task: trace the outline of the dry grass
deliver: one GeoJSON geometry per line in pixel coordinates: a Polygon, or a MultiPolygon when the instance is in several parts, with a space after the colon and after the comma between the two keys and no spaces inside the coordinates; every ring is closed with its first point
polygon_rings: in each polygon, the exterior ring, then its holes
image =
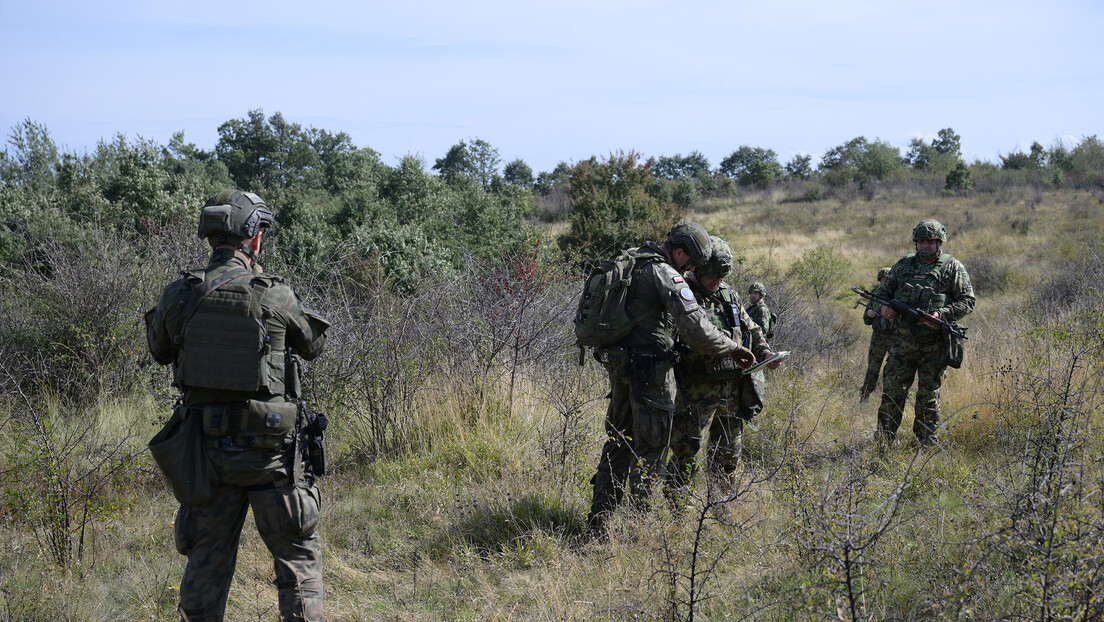
{"type": "MultiPolygon", "coordinates": [[[[1000,291],[980,292],[963,369],[950,371],[944,384],[943,451],[917,453],[910,434],[912,407],[906,410],[900,447],[880,453],[871,442],[877,404],[857,405],[868,334],[848,293],[822,302],[822,310],[854,338],[833,352],[803,353],[801,343],[784,343],[795,352],[793,365],[768,374],[768,406],[745,434],[750,458],[732,500],[701,513],[708,489],[701,480],[676,511],[662,503],[640,512],[626,507],[615,515],[608,540],[590,541],[581,538],[590,490],[588,482],[600,448],[605,387],[592,361],[581,378],[531,373],[516,387],[512,404],[504,381],[491,381],[480,395],[456,373],[421,386],[408,426],[411,442],[395,454],[364,461],[342,442],[342,412],[332,412],[336,473],[322,481],[327,618],[334,620],[581,620],[686,619],[689,576],[705,581],[695,619],[849,619],[852,604],[862,619],[1041,617],[1034,587],[1046,572],[1066,572],[1061,580],[1088,591],[1093,601],[1051,593],[1053,615],[1088,615],[1104,595],[1088,573],[1074,573],[1063,559],[1090,559],[1101,551],[1100,480],[1100,461],[1085,460],[1077,479],[1049,471],[1084,496],[1082,505],[1065,493],[1049,498],[1056,517],[1077,516],[1082,540],[1063,535],[1065,557],[1033,552],[1024,534],[1039,526],[1011,511],[1023,488],[1032,438],[1056,412],[1068,413],[1083,431],[1060,442],[1100,453],[1099,336],[1071,340],[1068,333],[1090,310],[1041,316],[1055,330],[1039,332],[1034,293],[1067,260],[1102,240],[1099,196],[1073,192],[1021,197],[934,198],[908,195],[787,204],[758,194],[729,204],[710,204],[697,219],[728,240],[751,264],[780,279],[807,248],[830,243],[850,262],[844,285],[870,285],[875,271],[908,252],[911,226],[931,215],[947,224],[951,237],[946,249],[968,264],[984,258],[1000,291]],[[563,397],[577,390],[581,410],[565,412],[563,397]],[[856,563],[849,576],[838,561],[846,551],[856,563]],[[1063,402],[1061,378],[1078,390],[1063,402]],[[857,590],[853,602],[846,588],[848,576],[857,590]]],[[[3,413],[4,495],[0,518],[0,619],[174,619],[175,589],[185,562],[172,547],[173,502],[141,449],[166,407],[145,395],[107,401],[54,421],[92,420],[99,435],[125,439],[139,456],[124,484],[108,488],[91,529],[96,545],[67,568],[54,566],[41,550],[34,525],[10,511],[31,483],[14,479],[21,450],[12,406],[3,413]]],[[[269,555],[252,528],[246,525],[227,619],[272,620],[276,601],[269,555]]]]}

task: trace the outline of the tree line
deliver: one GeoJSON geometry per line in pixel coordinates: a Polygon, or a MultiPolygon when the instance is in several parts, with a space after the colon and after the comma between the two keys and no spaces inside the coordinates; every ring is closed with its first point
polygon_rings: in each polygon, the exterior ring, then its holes
{"type": "Polygon", "coordinates": [[[207,152],[176,133],[167,145],[117,135],[85,153],[59,150],[45,126],[28,119],[12,128],[0,158],[0,263],[11,267],[27,252],[34,232],[71,233],[92,226],[105,226],[125,235],[145,236],[172,221],[187,221],[207,196],[231,186],[260,193],[277,211],[277,235],[284,263],[311,271],[342,256],[366,258],[398,291],[410,291],[425,275],[454,276],[469,256],[491,259],[535,243],[538,222],[568,221],[570,228],[555,241],[564,257],[578,265],[649,238],[656,239],[695,202],[766,190],[783,190],[794,200],[816,200],[837,193],[867,192],[893,184],[910,184],[938,193],[965,193],[1007,183],[1094,188],[1104,181],[1104,141],[1090,135],[1071,148],[1059,141],[1047,148],[1035,141],[1027,152],[1012,151],[993,162],[962,160],[960,136],[947,127],[929,141],[914,137],[906,153],[885,141],[861,136],[827,149],[815,167],[811,155],[798,155],[783,164],[773,149],[742,144],[714,167],[701,152],[647,157],[635,152],[610,153],[536,173],[521,158],[504,163],[496,148],[479,138],[461,140],[432,163],[411,154],[388,166],[372,148],[355,146],[346,133],[307,127],[255,110],[220,125],[215,149],[207,152]]]}

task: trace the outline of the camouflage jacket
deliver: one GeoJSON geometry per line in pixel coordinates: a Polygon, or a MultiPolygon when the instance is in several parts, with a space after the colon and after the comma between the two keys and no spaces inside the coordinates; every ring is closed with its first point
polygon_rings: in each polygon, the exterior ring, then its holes
{"type": "MultiPolygon", "coordinates": [[[[670,264],[664,261],[650,261],[634,269],[628,304],[628,314],[637,320],[631,333],[619,345],[631,348],[646,348],[658,346],[666,351],[672,350],[676,337],[697,351],[716,356],[730,354],[738,348],[739,344],[718,330],[710,321],[706,313],[698,303],[685,278],[670,264]]],[[[649,242],[640,249],[662,254],[662,249],[649,242]]]]}
{"type": "MultiPolygon", "coordinates": [[[[721,332],[734,340],[742,343],[752,351],[758,360],[763,360],[772,350],[761,329],[746,313],[736,292],[722,282],[717,291],[709,292],[691,276],[688,281],[697,301],[707,315],[711,323],[721,332]]],[[[683,356],[679,366],[683,373],[685,382],[692,385],[695,379],[702,381],[709,381],[722,358],[714,355],[702,354],[692,348],[689,353],[683,356]]],[[[725,368],[735,370],[734,366],[725,368]]]]}
{"type": "MultiPolygon", "coordinates": [[[[317,313],[303,305],[293,291],[278,276],[254,274],[242,254],[233,249],[221,248],[213,251],[207,268],[180,272],[183,277],[168,285],[163,291],[157,305],[146,313],[145,318],[148,346],[153,359],[161,365],[173,364],[175,373],[184,344],[174,339],[181,310],[191,298],[196,287],[232,270],[247,270],[249,274],[229,280],[224,287],[237,285],[239,289],[263,287],[259,301],[265,349],[283,356],[290,347],[305,360],[315,359],[324,350],[329,323],[317,313]]],[[[240,401],[248,399],[271,400],[276,396],[265,390],[250,392],[229,391],[190,386],[185,382],[182,387],[185,402],[189,404],[240,401]]],[[[273,386],[283,387],[286,370],[281,366],[266,372],[279,376],[273,386]]],[[[212,292],[197,308],[210,304],[223,288],[212,292]]],[[[210,360],[210,366],[217,368],[221,362],[215,357],[210,360]]]]}
{"type": "Polygon", "coordinates": [[[773,325],[771,312],[764,299],[760,299],[758,303],[750,303],[744,308],[747,314],[762,330],[765,337],[772,338],[776,327],[773,325]]]}
{"type": "MultiPolygon", "coordinates": [[[[937,312],[946,322],[956,322],[973,311],[976,301],[969,275],[962,263],[945,253],[930,262],[923,262],[914,253],[904,257],[893,266],[888,277],[874,292],[882,297],[897,299],[928,313],[937,312]]],[[[917,327],[921,336],[934,337],[940,331],[921,324],[917,327]]],[[[912,331],[912,327],[908,322],[898,321],[898,330],[912,331]]]]}

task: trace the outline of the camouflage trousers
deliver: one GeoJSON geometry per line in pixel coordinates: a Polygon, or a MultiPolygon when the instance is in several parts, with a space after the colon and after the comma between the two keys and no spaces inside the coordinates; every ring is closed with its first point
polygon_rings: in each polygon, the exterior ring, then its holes
{"type": "Polygon", "coordinates": [[[311,474],[303,473],[297,482],[291,476],[293,468],[291,451],[274,452],[254,449],[227,451],[218,449],[209,438],[205,443],[219,478],[219,485],[211,502],[202,506],[180,506],[175,523],[176,548],[189,558],[180,587],[179,611],[183,620],[194,621],[222,620],[235,567],[239,541],[248,509],[252,508],[258,532],[273,557],[281,620],[319,621],[323,619],[322,600],[323,595],[320,540],[317,532],[321,497],[311,474]]]}
{"type": "Polygon", "coordinates": [[[867,366],[863,384],[860,390],[860,399],[864,401],[875,391],[880,373],[887,354],[892,344],[893,333],[888,331],[873,329],[869,345],[867,366]]]}
{"type": "Polygon", "coordinates": [[[883,393],[878,412],[878,426],[877,435],[880,440],[891,442],[896,439],[908,393],[914,379],[917,379],[913,432],[918,441],[925,444],[934,443],[940,415],[940,388],[946,372],[946,365],[943,358],[944,342],[940,340],[915,339],[909,334],[898,331],[894,338],[883,373],[883,393]]]}
{"type": "Polygon", "coordinates": [[[675,407],[675,383],[669,365],[661,365],[652,379],[634,378],[629,369],[628,356],[614,358],[605,364],[611,388],[610,398],[605,421],[606,438],[595,473],[591,480],[593,496],[587,525],[593,528],[600,526],[621,501],[627,490],[635,500],[646,500],[654,483],[664,481],[666,474],[666,456],[671,430],[671,422],[675,407]]]}
{"type": "Polygon", "coordinates": [[[670,488],[678,488],[687,485],[696,471],[697,456],[708,429],[708,439],[706,452],[707,466],[710,471],[732,473],[738,466],[743,452],[742,439],[743,424],[763,410],[763,372],[757,372],[749,376],[727,381],[686,385],[678,401],[670,440],[670,455],[667,467],[667,483],[670,488]]]}

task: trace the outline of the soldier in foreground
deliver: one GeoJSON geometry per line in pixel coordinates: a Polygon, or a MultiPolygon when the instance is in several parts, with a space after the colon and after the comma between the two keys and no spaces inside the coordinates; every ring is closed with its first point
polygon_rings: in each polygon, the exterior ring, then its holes
{"type": "Polygon", "coordinates": [[[776,317],[771,311],[765,301],[766,296],[765,287],[762,282],[756,281],[751,284],[748,289],[749,303],[746,305],[745,310],[749,316],[762,330],[764,337],[771,340],[774,336],[774,332],[777,327],[775,319],[776,317]]]}
{"type": "MultiPolygon", "coordinates": [[[[948,336],[941,330],[939,325],[902,317],[896,328],[883,374],[883,395],[878,411],[878,426],[875,436],[884,445],[892,444],[896,439],[909,389],[915,376],[917,380],[913,433],[920,444],[930,446],[936,444],[940,410],[940,388],[949,362],[947,342],[948,336]]],[[[913,236],[916,252],[900,259],[874,293],[880,297],[899,300],[938,320],[952,324],[974,310],[975,298],[969,275],[962,263],[942,251],[941,246],[947,239],[945,227],[934,219],[925,219],[914,227],[913,236]]],[[[883,305],[879,313],[889,321],[899,315],[889,305],[883,305]]]]}
{"type": "Polygon", "coordinates": [[[708,233],[695,223],[680,223],[673,227],[662,246],[651,243],[626,251],[636,258],[627,303],[634,323],[630,333],[613,346],[596,348],[593,354],[607,370],[611,391],[605,424],[607,436],[592,482],[593,496],[588,519],[588,532],[594,534],[600,530],[627,490],[636,499],[647,498],[652,484],[666,480],[666,458],[675,406],[675,387],[672,371],[674,344],[677,337],[704,356],[731,356],[739,367],[745,368],[755,362],[752,353],[717,329],[697,302],[681,273],[709,261],[711,246],[708,233]]]}
{"type": "Polygon", "coordinates": [[[248,510],[252,508],[258,531],[274,559],[280,620],[322,620],[323,591],[318,526],[320,497],[314,474],[301,458],[297,436],[304,423],[297,407],[298,367],[290,349],[309,361],[323,352],[328,321],[304,306],[281,278],[262,274],[255,261],[265,231],[273,225],[274,215],[254,193],[227,190],[208,200],[200,213],[198,233],[213,248],[207,268],[184,271],[181,278],[166,286],[157,305],[145,315],[149,349],[156,363],[173,365],[174,385],[183,393],[174,416],[195,425],[183,427],[200,435],[214,483],[208,499],[184,499],[175,521],[175,547],[189,559],[180,586],[179,614],[187,621],[222,620],[235,567],[239,538],[248,510]]]}
{"type": "MultiPolygon", "coordinates": [[[[676,489],[687,485],[695,472],[695,459],[708,429],[707,461],[709,472],[718,476],[731,474],[738,466],[742,451],[741,443],[743,423],[758,414],[764,406],[762,370],[745,376],[729,357],[704,355],[692,350],[676,364],[675,371],[681,393],[672,427],[671,450],[667,470],[669,489],[676,489]]],[[[697,301],[715,327],[725,335],[751,349],[758,361],[774,355],[760,328],[745,312],[737,295],[722,279],[731,271],[733,256],[728,243],[711,235],[712,250],[709,260],[687,275],[687,281],[697,301]]],[[[780,361],[766,365],[770,369],[778,368],[780,361]]]]}
{"type": "MultiPolygon", "coordinates": [[[[870,301],[864,311],[863,322],[873,328],[868,350],[868,363],[863,383],[860,389],[860,403],[865,403],[876,388],[879,376],[886,356],[891,345],[894,328],[890,321],[881,316],[874,303],[870,301]]],[[[877,272],[877,280],[879,284],[883,284],[891,269],[890,267],[884,267],[877,272]]]]}

